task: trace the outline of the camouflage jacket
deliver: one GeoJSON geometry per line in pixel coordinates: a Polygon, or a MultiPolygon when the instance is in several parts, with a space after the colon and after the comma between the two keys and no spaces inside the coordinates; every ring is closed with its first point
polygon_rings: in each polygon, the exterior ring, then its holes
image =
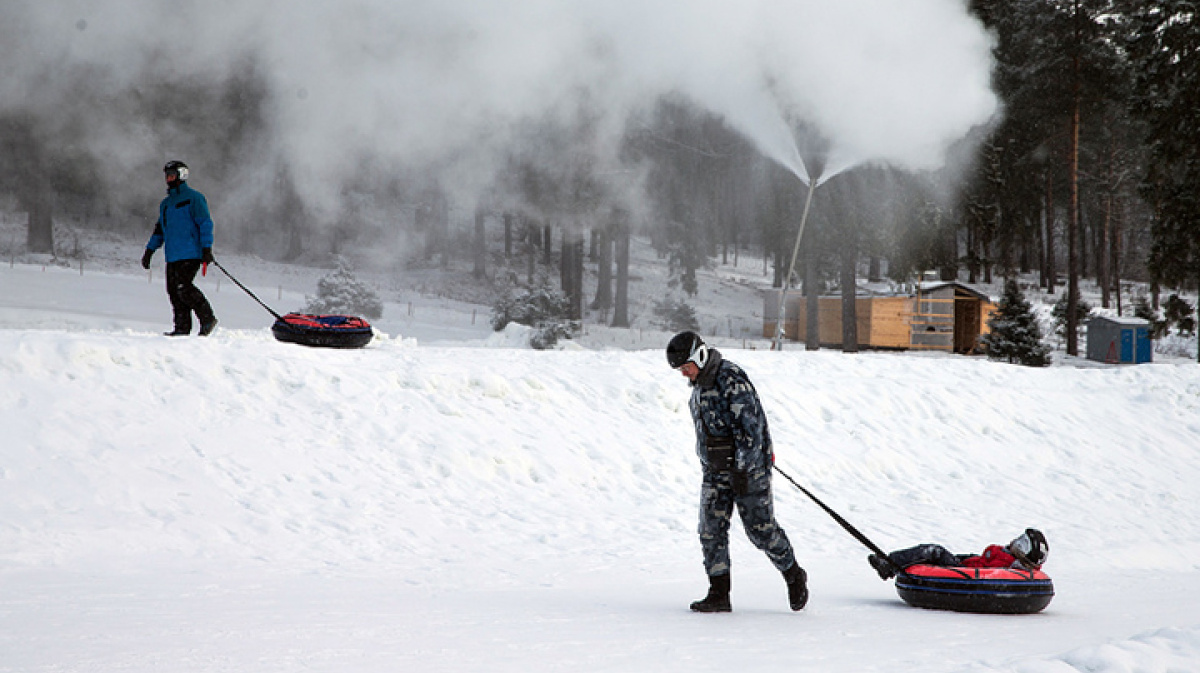
{"type": "Polygon", "coordinates": [[[709,470],[706,437],[733,437],[735,450],[735,470],[742,472],[769,470],[771,466],[772,445],[767,420],[756,391],[745,372],[736,364],[723,358],[717,350],[710,348],[709,361],[692,384],[693,389],[689,404],[697,436],[696,450],[702,464],[709,470]]]}

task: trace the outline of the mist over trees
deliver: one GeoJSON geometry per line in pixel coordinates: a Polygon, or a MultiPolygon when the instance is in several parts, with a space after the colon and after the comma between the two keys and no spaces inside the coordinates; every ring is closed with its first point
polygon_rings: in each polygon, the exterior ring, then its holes
{"type": "MultiPolygon", "coordinates": [[[[807,187],[738,116],[683,88],[618,97],[596,79],[573,81],[545,102],[472,118],[452,142],[424,143],[420,127],[372,139],[368,130],[388,127],[395,105],[365,97],[340,100],[345,114],[370,118],[365,139],[341,128],[335,138],[314,137],[292,119],[315,95],[303,86],[284,86],[268,53],[247,45],[215,66],[181,65],[180,56],[159,45],[111,64],[70,57],[22,64],[22,77],[0,87],[0,210],[29,218],[21,251],[64,255],[54,238],[55,223],[148,236],[163,187],[160,166],[169,158],[183,158],[192,168],[192,184],[207,193],[219,226],[219,247],[289,262],[329,264],[336,255],[351,257],[362,268],[388,270],[462,263],[482,286],[536,286],[544,276],[557,278],[575,320],[591,309],[617,325],[627,325],[628,237],[647,237],[670,270],[668,292],[694,297],[698,268],[738,263],[746,250],[763,259],[770,282],[852,294],[855,277],[880,275],[881,261],[897,282],[934,269],[944,278],[983,282],[1034,272],[1049,295],[1066,285],[1068,303],[1079,302],[1079,278],[1096,279],[1105,306],[1123,307],[1122,281],[1138,280],[1163,288],[1193,288],[1200,279],[1200,28],[1192,2],[1103,0],[973,0],[970,14],[991,32],[992,86],[1002,110],[947,150],[943,167],[919,169],[889,160],[850,161],[817,187],[795,277],[784,279],[807,187]],[[295,149],[316,143],[327,149],[308,155],[295,149]]],[[[782,114],[814,179],[831,158],[820,129],[791,107],[782,114]]],[[[34,15],[0,9],[0,37],[18,52],[34,49],[24,31],[34,15]]],[[[67,41],[87,38],[97,25],[70,21],[67,41]]],[[[420,105],[419,88],[395,93],[407,105],[420,105]]],[[[1075,349],[1075,324],[1067,323],[1068,351],[1075,349]]],[[[370,49],[385,50],[390,45],[365,38],[370,49]]],[[[454,118],[453,107],[430,112],[454,118]]]]}

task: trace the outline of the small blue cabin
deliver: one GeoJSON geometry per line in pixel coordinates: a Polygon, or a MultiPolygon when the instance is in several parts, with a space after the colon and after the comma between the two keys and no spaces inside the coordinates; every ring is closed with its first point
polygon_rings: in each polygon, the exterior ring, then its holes
{"type": "Polygon", "coordinates": [[[1089,320],[1087,326],[1087,359],[1102,362],[1116,364],[1135,364],[1152,362],[1153,348],[1148,321],[1140,318],[1131,318],[1098,316],[1089,320]]]}

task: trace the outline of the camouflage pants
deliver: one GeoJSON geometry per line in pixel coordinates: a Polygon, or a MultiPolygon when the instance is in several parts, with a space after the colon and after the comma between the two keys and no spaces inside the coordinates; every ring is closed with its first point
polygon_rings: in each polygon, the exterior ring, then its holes
{"type": "Polygon", "coordinates": [[[767,469],[750,473],[748,493],[739,497],[733,493],[728,473],[705,473],[703,480],[698,531],[703,552],[705,569],[709,576],[718,576],[730,573],[730,561],[728,533],[735,505],[741,519],[747,536],[756,547],[765,552],[774,566],[781,572],[791,567],[796,562],[793,549],[784,531],[774,519],[771,474],[767,469]]]}

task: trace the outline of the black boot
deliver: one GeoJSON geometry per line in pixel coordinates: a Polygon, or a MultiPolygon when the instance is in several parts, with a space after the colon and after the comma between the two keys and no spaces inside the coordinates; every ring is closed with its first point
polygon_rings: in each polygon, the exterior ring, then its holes
{"type": "Polygon", "coordinates": [[[173,317],[174,329],[170,332],[163,332],[167,336],[186,336],[190,334],[192,326],[191,314],[190,311],[183,308],[173,306],[173,317]]]}
{"type": "Polygon", "coordinates": [[[214,331],[218,323],[218,319],[214,316],[205,320],[201,320],[198,335],[201,336],[208,336],[214,331]]]}
{"type": "Polygon", "coordinates": [[[808,600],[809,595],[807,587],[807,573],[797,562],[793,566],[782,573],[787,584],[789,604],[793,611],[798,611],[804,608],[808,600]]]}
{"type": "Polygon", "coordinates": [[[875,554],[868,555],[868,562],[877,573],[882,580],[888,580],[895,576],[895,569],[890,561],[882,558],[875,554]]]}
{"type": "Polygon", "coordinates": [[[707,596],[702,600],[691,603],[690,610],[705,613],[731,612],[730,593],[730,574],[715,576],[709,576],[710,587],[707,596]]]}

